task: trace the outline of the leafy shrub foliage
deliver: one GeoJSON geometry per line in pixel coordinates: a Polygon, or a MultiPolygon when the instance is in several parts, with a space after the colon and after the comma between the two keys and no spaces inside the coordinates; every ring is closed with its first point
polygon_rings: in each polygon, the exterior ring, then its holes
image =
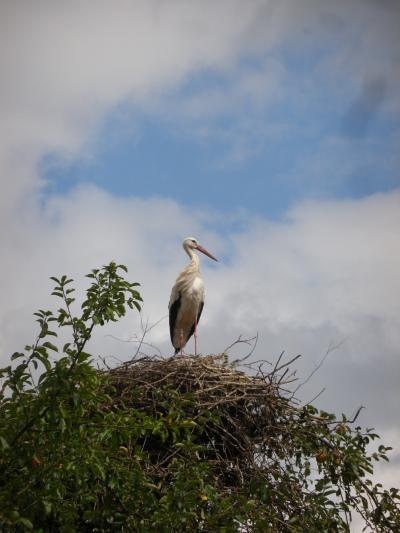
{"type": "Polygon", "coordinates": [[[91,282],[79,312],[75,314],[72,281],[66,277],[52,278],[56,285],[53,294],[63,302],[57,313],[41,310],[35,313],[40,327],[36,342],[12,356],[13,363],[0,371],[2,382],[0,401],[0,530],[7,532],[183,532],[348,531],[352,513],[360,513],[371,530],[390,532],[400,530],[399,494],[396,489],[386,490],[366,479],[373,471],[373,461],[386,460],[388,448],[381,446],[373,454],[368,451],[368,444],[378,436],[370,431],[364,432],[344,418],[340,420],[311,406],[295,405],[281,388],[283,380],[278,368],[262,382],[259,376],[247,376],[215,358],[142,360],[140,368],[132,364],[109,372],[97,370],[86,348],[95,328],[124,316],[128,308],[141,310],[138,284],[125,281],[126,266],[111,263],[87,275],[91,282]],[[57,344],[56,327],[69,330],[71,339],[62,346],[57,344]],[[239,424],[240,438],[229,425],[237,422],[245,408],[252,422],[239,424]],[[257,398],[270,399],[262,404],[257,398]]]}

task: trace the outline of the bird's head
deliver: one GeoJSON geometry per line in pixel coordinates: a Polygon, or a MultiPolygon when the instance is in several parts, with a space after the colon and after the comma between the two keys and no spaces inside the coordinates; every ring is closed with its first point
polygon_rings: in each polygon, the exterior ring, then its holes
{"type": "Polygon", "coordinates": [[[202,246],[201,246],[196,238],[192,237],[189,237],[185,238],[182,244],[185,251],[192,250],[197,250],[201,252],[207,256],[215,261],[218,261],[216,257],[215,257],[202,246]]]}

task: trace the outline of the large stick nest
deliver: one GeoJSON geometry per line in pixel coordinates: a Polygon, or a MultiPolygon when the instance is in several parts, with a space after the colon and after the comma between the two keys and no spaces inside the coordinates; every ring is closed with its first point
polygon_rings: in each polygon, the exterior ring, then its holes
{"type": "MultiPolygon", "coordinates": [[[[227,356],[223,354],[215,356],[178,356],[165,359],[144,357],[107,371],[115,390],[113,401],[115,405],[138,409],[152,416],[169,416],[168,401],[172,392],[182,398],[191,398],[184,404],[185,416],[195,422],[201,417],[210,416],[199,438],[203,450],[200,457],[212,465],[220,489],[229,490],[239,489],[249,483],[256,473],[266,473],[272,465],[276,468],[276,458],[291,453],[290,421],[298,418],[300,410],[284,386],[294,378],[288,377],[288,364],[279,364],[265,372],[262,364],[255,368],[248,364],[246,372],[239,370],[235,364],[228,365],[227,356]]],[[[151,458],[151,475],[161,478],[168,473],[169,462],[180,451],[171,443],[149,438],[142,444],[151,458]]]]}

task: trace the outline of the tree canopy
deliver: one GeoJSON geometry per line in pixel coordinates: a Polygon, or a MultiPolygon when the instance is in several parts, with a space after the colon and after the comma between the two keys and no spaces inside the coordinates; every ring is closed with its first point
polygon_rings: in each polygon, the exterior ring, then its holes
{"type": "Polygon", "coordinates": [[[371,430],[363,430],[352,421],[297,402],[292,392],[287,364],[280,360],[268,371],[260,364],[241,367],[237,362],[229,363],[226,354],[202,357],[137,357],[114,369],[98,369],[94,363],[97,358],[86,351],[94,329],[124,316],[129,308],[140,310],[141,298],[137,284],[125,280],[126,267],[113,262],[88,274],[90,285],[77,312],[71,278],[52,278],[55,284],[53,295],[62,302],[58,311],[39,310],[35,315],[40,329],[35,343],[12,355],[10,366],[1,369],[0,422],[0,528],[10,532],[171,532],[255,532],[350,531],[352,518],[358,513],[369,530],[387,532],[400,530],[399,490],[386,489],[370,480],[376,462],[387,459],[388,446],[370,446],[379,437],[371,430]],[[57,342],[58,328],[69,330],[70,340],[61,346],[57,342]]]}

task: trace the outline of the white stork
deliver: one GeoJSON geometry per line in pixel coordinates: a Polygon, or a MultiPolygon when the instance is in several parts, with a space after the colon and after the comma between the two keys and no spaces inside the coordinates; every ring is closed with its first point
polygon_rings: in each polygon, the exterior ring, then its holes
{"type": "Polygon", "coordinates": [[[200,260],[198,255],[194,253],[194,250],[198,250],[217,262],[215,257],[199,244],[197,240],[192,237],[187,237],[182,244],[184,249],[190,258],[190,262],[186,268],[179,274],[172,289],[169,304],[169,321],[171,342],[175,349],[175,355],[180,351],[182,352],[183,348],[194,333],[195,339],[195,353],[197,356],[197,327],[204,305],[205,288],[200,273],[200,260]]]}

